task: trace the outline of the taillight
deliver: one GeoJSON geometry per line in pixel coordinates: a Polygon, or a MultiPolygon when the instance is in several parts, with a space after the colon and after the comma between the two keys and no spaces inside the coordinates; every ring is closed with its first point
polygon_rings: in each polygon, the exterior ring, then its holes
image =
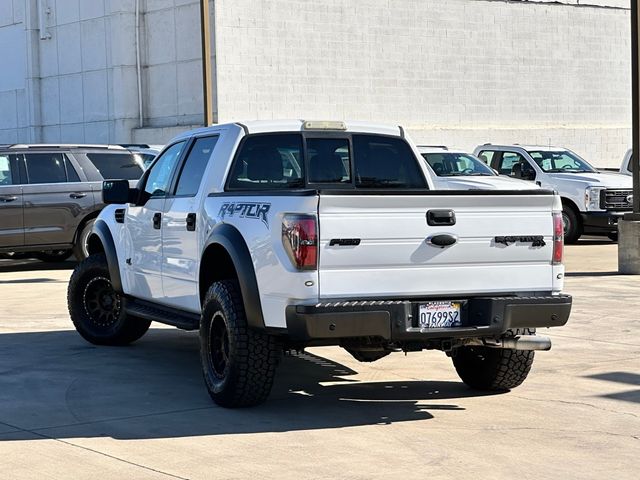
{"type": "Polygon", "coordinates": [[[564,230],[564,225],[562,215],[561,213],[554,213],[553,216],[554,233],[553,236],[553,259],[552,263],[555,265],[558,264],[562,264],[563,258],[564,230]]]}
{"type": "Polygon", "coordinates": [[[316,216],[306,215],[294,214],[296,215],[285,215],[282,224],[282,239],[284,247],[293,265],[300,270],[315,270],[317,266],[318,249],[317,226],[316,216]]]}

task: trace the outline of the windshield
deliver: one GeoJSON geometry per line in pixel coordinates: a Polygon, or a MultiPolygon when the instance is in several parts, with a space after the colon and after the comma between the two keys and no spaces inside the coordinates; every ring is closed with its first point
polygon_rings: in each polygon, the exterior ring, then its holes
{"type": "Polygon", "coordinates": [[[559,151],[530,151],[529,154],[539,167],[545,172],[566,173],[581,173],[583,172],[596,173],[595,169],[585,161],[572,152],[565,150],[559,151]]]}
{"type": "Polygon", "coordinates": [[[471,155],[462,153],[440,152],[436,153],[426,153],[422,155],[437,175],[445,177],[452,176],[496,176],[495,172],[489,167],[477,158],[471,155]]]}

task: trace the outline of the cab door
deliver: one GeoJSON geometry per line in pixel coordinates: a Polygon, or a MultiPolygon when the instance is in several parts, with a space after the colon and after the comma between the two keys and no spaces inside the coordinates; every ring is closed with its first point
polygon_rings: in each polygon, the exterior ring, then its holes
{"type": "Polygon", "coordinates": [[[164,303],[161,275],[162,271],[162,219],[166,197],[170,189],[172,179],[186,142],[182,141],[172,145],[163,152],[143,178],[140,196],[137,203],[128,205],[125,216],[126,233],[125,260],[125,269],[124,274],[127,278],[128,292],[136,297],[164,303]]]}
{"type": "Polygon", "coordinates": [[[202,248],[201,242],[204,236],[201,230],[205,225],[201,214],[203,197],[206,193],[201,185],[207,167],[211,160],[219,135],[211,135],[195,139],[189,148],[173,188],[173,194],[167,197],[164,207],[162,231],[163,257],[162,276],[165,304],[200,314],[200,304],[198,283],[199,278],[198,262],[202,248]]]}
{"type": "Polygon", "coordinates": [[[16,155],[0,154],[0,248],[20,247],[24,245],[23,197],[16,155]]]}

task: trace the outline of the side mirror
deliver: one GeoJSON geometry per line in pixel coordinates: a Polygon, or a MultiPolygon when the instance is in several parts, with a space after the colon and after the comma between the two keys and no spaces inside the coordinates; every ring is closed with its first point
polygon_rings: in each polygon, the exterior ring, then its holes
{"type": "Polygon", "coordinates": [[[103,203],[108,204],[120,204],[131,203],[135,201],[137,190],[130,188],[128,180],[107,180],[103,182],[102,193],[103,203]]]}

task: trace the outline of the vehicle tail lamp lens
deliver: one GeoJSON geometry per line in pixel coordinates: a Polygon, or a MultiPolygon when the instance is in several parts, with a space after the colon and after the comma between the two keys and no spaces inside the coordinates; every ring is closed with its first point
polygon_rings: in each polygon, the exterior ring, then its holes
{"type": "Polygon", "coordinates": [[[554,233],[553,234],[553,259],[552,263],[555,265],[558,264],[562,264],[563,258],[564,234],[564,225],[562,215],[561,213],[554,213],[553,216],[554,233]]]}
{"type": "Polygon", "coordinates": [[[318,241],[317,234],[318,230],[316,217],[311,215],[285,215],[282,225],[282,239],[284,247],[293,265],[300,270],[313,270],[317,269],[318,257],[318,241]]]}

